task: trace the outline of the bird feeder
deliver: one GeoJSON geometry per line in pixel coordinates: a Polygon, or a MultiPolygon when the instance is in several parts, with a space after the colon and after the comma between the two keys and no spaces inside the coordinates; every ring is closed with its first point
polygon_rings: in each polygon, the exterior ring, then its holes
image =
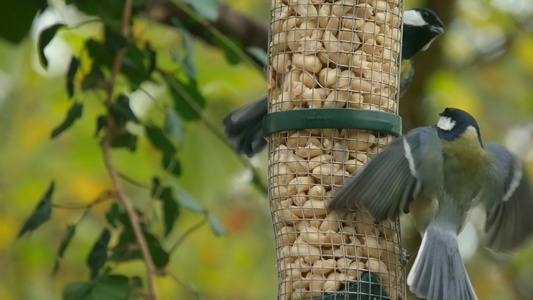
{"type": "Polygon", "coordinates": [[[401,133],[401,120],[398,115],[398,94],[400,74],[401,24],[403,5],[402,0],[338,0],[272,0],[271,5],[269,57],[269,113],[265,118],[264,128],[269,144],[269,193],[274,231],[278,274],[278,299],[405,299],[405,288],[399,220],[377,222],[365,211],[336,212],[326,210],[333,194],[360,168],[401,133]]]}

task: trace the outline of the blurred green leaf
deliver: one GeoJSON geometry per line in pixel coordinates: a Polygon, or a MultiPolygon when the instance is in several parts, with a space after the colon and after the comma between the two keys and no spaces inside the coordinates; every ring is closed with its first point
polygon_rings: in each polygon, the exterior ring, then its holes
{"type": "Polygon", "coordinates": [[[35,17],[38,11],[43,11],[47,6],[47,0],[35,0],[31,1],[11,0],[2,0],[0,3],[0,37],[12,43],[19,43],[27,36],[29,32],[35,17]]]}
{"type": "Polygon", "coordinates": [[[214,0],[182,0],[182,2],[183,2],[190,5],[196,12],[199,15],[211,22],[216,21],[218,18],[218,5],[216,1],[214,0]]]}
{"type": "Polygon", "coordinates": [[[147,70],[148,74],[150,74],[156,69],[157,65],[157,54],[151,47],[150,43],[147,43],[146,50],[149,62],[147,70]]]}
{"type": "Polygon", "coordinates": [[[176,18],[172,18],[171,21],[176,27],[180,29],[182,40],[181,47],[180,51],[171,51],[172,59],[180,64],[180,67],[183,69],[187,76],[193,80],[196,80],[197,75],[196,68],[194,62],[194,41],[191,35],[185,28],[181,22],[176,18]]]}
{"type": "Polygon", "coordinates": [[[89,299],[91,290],[93,285],[89,282],[90,283],[79,282],[75,282],[68,285],[63,292],[62,297],[63,300],[84,300],[89,299]]]}
{"type": "Polygon", "coordinates": [[[93,89],[103,88],[105,79],[104,75],[98,62],[94,62],[92,63],[90,72],[82,78],[81,87],[82,91],[87,91],[93,89]]]}
{"type": "Polygon", "coordinates": [[[97,117],[96,122],[97,120],[96,128],[94,136],[97,137],[99,133],[106,125],[106,117],[105,115],[101,115],[97,117]]]}
{"type": "Polygon", "coordinates": [[[54,267],[52,274],[56,273],[59,267],[59,260],[63,257],[64,253],[69,245],[76,231],[76,225],[68,225],[67,229],[60,243],[55,262],[54,267]]]}
{"type": "Polygon", "coordinates": [[[113,62],[114,58],[112,54],[102,42],[97,41],[93,39],[88,39],[85,43],[85,47],[90,57],[95,60],[95,62],[102,66],[104,66],[108,69],[111,70],[113,66],[113,62]]]}
{"type": "Polygon", "coordinates": [[[115,136],[114,136],[111,142],[111,147],[114,148],[126,148],[133,152],[136,150],[137,141],[138,137],[128,132],[123,132],[119,134],[115,136]]]}
{"type": "Polygon", "coordinates": [[[172,109],[167,108],[166,111],[165,123],[164,132],[169,135],[175,138],[178,142],[180,147],[184,146],[185,137],[185,133],[183,121],[180,115],[178,114],[172,109]]]}
{"type": "MultiPolygon", "coordinates": [[[[121,262],[139,259],[142,259],[142,252],[136,246],[133,251],[131,245],[137,245],[136,237],[130,225],[124,225],[123,229],[120,236],[119,241],[116,247],[114,247],[112,256],[109,259],[113,261],[121,262]]],[[[162,268],[168,263],[169,257],[168,253],[163,248],[157,238],[143,229],[143,233],[145,237],[149,251],[157,268],[162,268]]]]}
{"type": "Polygon", "coordinates": [[[117,220],[121,212],[121,211],[120,207],[118,203],[114,203],[106,213],[106,219],[109,225],[110,225],[114,228],[118,228],[118,224],[117,226],[116,221],[117,220]]]}
{"type": "Polygon", "coordinates": [[[51,134],[51,138],[53,139],[72,126],[77,119],[81,118],[83,110],[83,104],[79,103],[74,103],[74,104],[69,110],[63,122],[54,129],[51,134]]]}
{"type": "Polygon", "coordinates": [[[106,227],[94,245],[87,259],[87,265],[89,266],[91,273],[90,277],[93,278],[97,277],[98,272],[104,265],[108,257],[108,244],[111,237],[110,231],[106,227]]]}
{"type": "Polygon", "coordinates": [[[106,25],[116,30],[120,30],[124,1],[93,0],[89,1],[85,0],[66,0],[66,4],[72,4],[77,7],[78,10],[88,15],[98,16],[106,25]]]}
{"type": "Polygon", "coordinates": [[[154,147],[158,149],[165,154],[172,155],[177,151],[175,147],[165,135],[160,127],[146,125],[145,128],[147,136],[150,141],[154,147]]]}
{"type": "Polygon", "coordinates": [[[220,236],[228,234],[227,233],[225,229],[218,219],[211,214],[208,214],[208,221],[211,229],[216,236],[220,236]]]}
{"type": "Polygon", "coordinates": [[[153,177],[152,179],[151,196],[154,197],[158,196],[157,193],[160,192],[161,186],[161,182],[159,178],[157,177],[153,177]]]}
{"type": "Polygon", "coordinates": [[[74,82],[75,76],[80,65],[80,60],[77,58],[73,56],[71,59],[67,73],[67,91],[69,98],[72,98],[74,94],[74,82]]]}
{"type": "Polygon", "coordinates": [[[178,203],[174,196],[172,189],[168,187],[163,189],[159,198],[163,203],[163,213],[165,225],[165,236],[167,236],[173,228],[175,222],[178,217],[180,212],[178,203]]]}
{"type": "Polygon", "coordinates": [[[131,89],[134,90],[138,89],[142,82],[146,81],[150,79],[150,72],[149,68],[153,68],[149,65],[154,57],[150,57],[151,54],[150,51],[142,52],[138,47],[134,45],[130,45],[126,50],[125,54],[122,61],[122,66],[121,73],[127,76],[131,89]]]}
{"type": "Polygon", "coordinates": [[[62,299],[65,300],[127,300],[131,293],[130,282],[129,278],[122,275],[109,275],[110,269],[106,269],[103,273],[89,282],[74,282],[67,286],[63,292],[62,299]]]}
{"type": "Polygon", "coordinates": [[[42,30],[40,34],[39,34],[37,46],[38,50],[39,58],[40,62],[44,69],[47,69],[48,65],[48,61],[45,55],[44,51],[46,47],[51,41],[54,37],[57,31],[61,28],[66,26],[65,24],[59,23],[50,26],[42,30]]]}
{"type": "Polygon", "coordinates": [[[140,123],[132,110],[131,111],[130,101],[129,97],[121,94],[113,105],[111,109],[111,113],[116,123],[122,126],[128,121],[133,121],[131,122],[140,123]]]}
{"type": "Polygon", "coordinates": [[[205,100],[199,91],[196,82],[186,79],[182,79],[170,76],[164,76],[167,83],[174,101],[174,108],[177,113],[182,116],[183,119],[188,120],[193,120],[196,118],[196,114],[195,109],[188,102],[191,101],[199,108],[205,108],[205,100]]]}
{"type": "Polygon", "coordinates": [[[181,176],[182,171],[181,170],[181,164],[177,158],[172,154],[163,153],[162,158],[162,167],[165,171],[178,177],[181,176]]]}
{"type": "Polygon", "coordinates": [[[111,29],[110,27],[106,26],[104,30],[104,45],[105,49],[109,52],[111,56],[115,56],[117,51],[127,46],[127,41],[121,33],[117,29],[116,31],[111,29]]]}
{"type": "Polygon", "coordinates": [[[52,196],[54,191],[55,185],[53,180],[48,189],[33,213],[26,222],[21,230],[18,235],[18,239],[27,232],[31,232],[35,230],[43,224],[50,219],[52,212],[52,196]]]}
{"type": "MultiPolygon", "coordinates": [[[[237,64],[242,60],[229,45],[224,41],[216,37],[213,37],[213,43],[219,47],[223,50],[226,56],[227,61],[231,64],[233,65],[237,64]]],[[[235,45],[235,48],[240,49],[242,45],[241,46],[242,42],[234,38],[228,37],[227,38],[229,41],[235,45]]]]}
{"type": "Polygon", "coordinates": [[[199,202],[198,202],[183,189],[176,181],[170,180],[169,182],[176,191],[177,193],[177,197],[180,204],[182,206],[194,212],[199,213],[203,213],[206,211],[205,210],[199,202]]]}
{"type": "Polygon", "coordinates": [[[268,63],[268,55],[265,50],[259,47],[249,47],[247,48],[246,49],[246,53],[247,52],[256,58],[262,65],[266,66],[268,63]]]}

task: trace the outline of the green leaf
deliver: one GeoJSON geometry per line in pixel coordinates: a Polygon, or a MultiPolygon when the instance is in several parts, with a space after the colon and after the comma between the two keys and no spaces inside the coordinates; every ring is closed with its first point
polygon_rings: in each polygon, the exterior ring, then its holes
{"type": "Polygon", "coordinates": [[[159,198],[163,203],[163,210],[165,226],[165,236],[167,236],[173,228],[175,222],[179,215],[179,207],[178,203],[174,197],[172,189],[166,186],[163,190],[159,198]]]}
{"type": "Polygon", "coordinates": [[[163,153],[162,158],[162,167],[165,171],[178,177],[181,176],[181,164],[179,160],[172,154],[169,154],[163,153]]]}
{"type": "Polygon", "coordinates": [[[91,66],[91,69],[89,73],[82,78],[81,87],[82,91],[86,91],[94,89],[103,89],[104,85],[105,79],[104,75],[101,69],[101,67],[99,63],[95,61],[91,66]]]}
{"type": "Polygon", "coordinates": [[[88,299],[90,293],[92,288],[92,284],[91,283],[79,282],[75,282],[68,285],[63,292],[62,297],[63,300],[83,300],[88,299]]]}
{"type": "Polygon", "coordinates": [[[216,1],[214,0],[182,0],[182,2],[189,4],[196,12],[199,15],[211,22],[216,21],[218,18],[218,5],[216,1]]]}
{"type": "Polygon", "coordinates": [[[185,133],[183,121],[179,114],[176,113],[173,109],[167,108],[166,111],[165,124],[164,129],[164,133],[173,137],[178,141],[180,147],[184,147],[185,137],[185,133]]]}
{"type": "Polygon", "coordinates": [[[119,31],[115,31],[110,28],[109,26],[105,26],[104,33],[104,46],[106,50],[110,52],[112,56],[115,56],[117,52],[118,51],[123,48],[127,47],[127,41],[124,37],[119,31]]]}
{"type": "Polygon", "coordinates": [[[67,91],[69,98],[72,98],[74,94],[74,82],[75,76],[80,65],[80,61],[77,57],[72,57],[69,66],[67,74],[67,91]]]}
{"type": "Polygon", "coordinates": [[[90,277],[93,278],[97,277],[98,272],[104,265],[108,257],[108,245],[111,235],[110,231],[106,227],[103,231],[99,238],[94,245],[87,259],[87,265],[89,266],[91,273],[90,277]]]}
{"type": "Polygon", "coordinates": [[[130,45],[126,50],[125,54],[122,61],[122,67],[121,71],[128,79],[131,89],[134,90],[138,89],[141,84],[145,81],[149,80],[151,71],[148,69],[152,67],[149,66],[150,60],[154,58],[150,56],[150,52],[148,51],[143,52],[135,45],[130,45]]]}
{"type": "Polygon", "coordinates": [[[64,235],[59,246],[59,247],[56,258],[54,268],[52,272],[52,275],[56,273],[59,267],[59,260],[63,257],[64,253],[69,245],[75,233],[76,229],[76,225],[68,225],[67,230],[64,235]]]}
{"type": "Polygon", "coordinates": [[[79,103],[74,103],[74,105],[68,110],[67,115],[61,124],[59,125],[52,131],[51,136],[52,139],[56,137],[64,131],[71,127],[77,119],[78,119],[82,116],[83,108],[83,104],[79,103]]]}
{"type": "Polygon", "coordinates": [[[216,236],[220,236],[228,234],[227,233],[225,229],[218,219],[212,215],[210,214],[208,214],[208,221],[211,229],[216,236]]]}
{"type": "Polygon", "coordinates": [[[198,90],[196,82],[191,80],[187,79],[176,78],[171,76],[165,76],[165,79],[170,90],[174,103],[174,108],[177,113],[182,116],[183,119],[188,120],[194,120],[197,115],[193,107],[191,107],[188,101],[193,101],[200,108],[205,108],[205,100],[198,90]]]}
{"type": "Polygon", "coordinates": [[[98,137],[99,132],[106,126],[106,116],[104,115],[101,115],[96,118],[97,123],[94,137],[98,137]]]}
{"type": "Polygon", "coordinates": [[[0,0],[0,37],[12,43],[20,43],[28,34],[36,15],[40,9],[42,12],[47,6],[47,0],[35,0],[31,1],[11,0],[0,0]]]}
{"type": "Polygon", "coordinates": [[[177,197],[179,201],[180,205],[194,212],[199,213],[203,213],[206,211],[205,210],[199,202],[198,202],[191,196],[175,181],[171,180],[169,182],[177,192],[177,197]]]}
{"type": "Polygon", "coordinates": [[[193,80],[196,80],[197,75],[196,70],[194,63],[194,40],[189,32],[184,26],[177,18],[173,17],[171,21],[176,27],[180,29],[182,40],[180,51],[171,51],[171,55],[173,60],[179,63],[181,67],[185,72],[187,76],[193,80]]]}
{"type": "Polygon", "coordinates": [[[48,65],[48,61],[45,55],[44,51],[46,47],[51,41],[54,37],[57,31],[61,28],[66,26],[65,24],[59,23],[50,26],[41,31],[41,32],[38,38],[38,43],[37,45],[39,57],[40,62],[44,69],[47,69],[48,65]]]}
{"type": "MultiPolygon", "coordinates": [[[[218,46],[225,52],[226,58],[229,63],[233,65],[238,64],[241,60],[241,59],[235,52],[232,47],[231,47],[224,41],[216,37],[213,37],[213,43],[218,46]]],[[[235,48],[239,48],[240,50],[242,43],[238,40],[234,38],[228,37],[228,40],[235,45],[235,48]]]]}
{"type": "Polygon", "coordinates": [[[153,177],[152,179],[151,196],[151,197],[155,197],[158,196],[157,193],[160,192],[161,186],[161,182],[159,178],[157,177],[153,177]]]}
{"type": "Polygon", "coordinates": [[[97,41],[93,39],[90,39],[85,42],[85,49],[87,50],[90,57],[95,60],[95,62],[102,66],[104,66],[110,70],[111,70],[113,66],[114,58],[113,54],[107,49],[104,43],[97,41]]]}
{"type": "Polygon", "coordinates": [[[109,225],[113,227],[114,228],[118,228],[118,226],[116,223],[116,221],[121,213],[121,211],[120,207],[118,203],[114,203],[110,208],[108,212],[106,212],[106,219],[109,225]]]}
{"type": "Polygon", "coordinates": [[[96,0],[91,1],[83,0],[65,0],[66,4],[69,5],[69,4],[73,5],[80,11],[90,16],[98,16],[98,19],[103,21],[106,25],[117,30],[120,28],[123,9],[124,1],[118,1],[96,0]]]}
{"type": "Polygon", "coordinates": [[[137,140],[137,136],[132,134],[128,132],[123,132],[119,134],[115,136],[114,136],[111,142],[111,147],[114,148],[126,148],[133,152],[136,150],[137,140]]]}
{"type": "Polygon", "coordinates": [[[131,293],[130,279],[125,276],[121,275],[109,275],[110,269],[106,269],[103,273],[89,282],[79,282],[71,283],[63,292],[63,300],[127,300],[131,293]]]}
{"type": "Polygon", "coordinates": [[[52,197],[54,190],[55,185],[53,180],[48,189],[33,213],[26,222],[21,230],[18,235],[18,239],[27,232],[31,232],[35,230],[43,224],[50,219],[52,212],[52,197]]]}
{"type": "Polygon", "coordinates": [[[131,110],[129,97],[121,94],[111,108],[111,112],[116,123],[122,126],[128,121],[133,121],[131,122],[140,123],[132,110],[131,110]]]}
{"type": "Polygon", "coordinates": [[[150,141],[154,147],[158,149],[165,154],[171,155],[174,154],[177,150],[167,137],[166,137],[161,128],[154,126],[145,125],[145,128],[147,136],[150,141]]]}
{"type": "Polygon", "coordinates": [[[149,62],[148,69],[147,67],[148,74],[150,74],[156,69],[157,65],[157,56],[156,52],[152,49],[150,43],[147,43],[146,50],[148,56],[149,62]]]}
{"type": "Polygon", "coordinates": [[[268,64],[268,56],[267,52],[263,49],[259,47],[250,47],[246,48],[246,51],[254,57],[265,66],[268,64]]]}
{"type": "MultiPolygon", "coordinates": [[[[131,226],[124,226],[123,230],[120,236],[118,245],[113,250],[113,254],[109,259],[113,261],[121,262],[139,259],[142,259],[142,253],[136,246],[136,250],[131,250],[131,245],[137,245],[136,238],[131,226]]],[[[157,268],[162,268],[169,262],[169,255],[163,248],[157,238],[143,229],[143,233],[145,237],[152,258],[157,268]]]]}

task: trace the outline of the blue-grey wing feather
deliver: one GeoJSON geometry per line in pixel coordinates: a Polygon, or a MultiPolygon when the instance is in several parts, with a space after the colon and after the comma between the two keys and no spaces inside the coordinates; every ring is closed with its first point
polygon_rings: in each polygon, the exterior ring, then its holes
{"type": "Polygon", "coordinates": [[[422,187],[416,168],[421,166],[424,147],[420,142],[432,136],[436,137],[435,129],[428,127],[424,127],[412,131],[408,134],[395,140],[381,152],[377,155],[336,194],[329,207],[338,210],[361,208],[367,209],[372,216],[379,220],[386,219],[392,219],[398,216],[401,212],[408,213],[411,201],[416,198],[422,187]],[[410,153],[406,153],[405,142],[409,143],[410,153]]]}
{"type": "Polygon", "coordinates": [[[485,223],[485,232],[487,236],[487,246],[494,251],[503,252],[508,252],[513,250],[529,236],[533,233],[533,218],[530,216],[533,211],[533,193],[527,173],[527,170],[520,160],[501,145],[494,143],[490,143],[485,146],[486,151],[490,154],[492,162],[487,185],[483,194],[485,199],[487,217],[485,223]]]}
{"type": "Polygon", "coordinates": [[[260,98],[228,114],[223,120],[226,135],[229,141],[234,141],[236,145],[236,152],[239,154],[245,154],[250,158],[261,151],[266,147],[267,143],[263,136],[263,117],[267,114],[268,106],[268,99],[266,94],[260,98]]]}

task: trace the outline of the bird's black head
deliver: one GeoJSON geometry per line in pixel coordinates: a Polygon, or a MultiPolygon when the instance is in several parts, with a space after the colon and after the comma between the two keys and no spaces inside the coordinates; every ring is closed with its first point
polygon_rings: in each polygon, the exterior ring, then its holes
{"type": "Polygon", "coordinates": [[[443,112],[439,114],[440,117],[436,127],[439,137],[448,141],[452,141],[461,136],[465,131],[474,128],[479,140],[480,145],[482,145],[481,137],[479,127],[476,120],[468,113],[462,110],[454,108],[446,108],[443,112]]]}
{"type": "Polygon", "coordinates": [[[430,46],[432,41],[444,32],[444,25],[437,15],[431,10],[423,8],[406,10],[403,15],[403,36],[402,59],[410,59],[419,52],[425,50],[430,46]]]}

